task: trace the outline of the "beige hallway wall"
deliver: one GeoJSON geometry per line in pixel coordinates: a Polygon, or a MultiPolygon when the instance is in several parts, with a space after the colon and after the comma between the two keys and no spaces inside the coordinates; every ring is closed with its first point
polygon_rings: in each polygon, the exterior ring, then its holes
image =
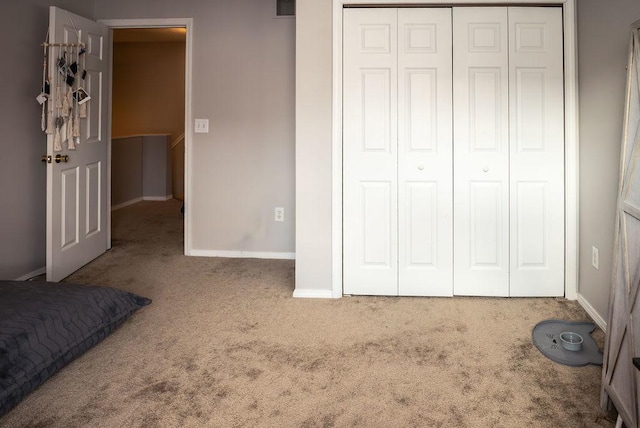
{"type": "Polygon", "coordinates": [[[170,134],[173,142],[184,132],[185,102],[185,43],[175,42],[133,42],[131,43],[114,43],[113,56],[113,108],[112,131],[114,137],[148,134],[170,134]]]}

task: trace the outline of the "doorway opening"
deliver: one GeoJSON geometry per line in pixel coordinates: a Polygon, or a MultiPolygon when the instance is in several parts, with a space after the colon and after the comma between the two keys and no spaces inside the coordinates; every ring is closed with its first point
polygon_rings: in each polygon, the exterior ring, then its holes
{"type": "Polygon", "coordinates": [[[112,75],[112,160],[111,164],[112,178],[111,194],[113,211],[141,201],[161,202],[175,199],[184,202],[185,69],[186,27],[169,27],[165,28],[137,28],[117,29],[113,30],[112,75]]]}
{"type": "MultiPolygon", "coordinates": [[[[101,21],[112,29],[112,60],[110,89],[111,93],[109,125],[111,146],[110,173],[112,212],[140,202],[171,206],[182,219],[184,254],[189,254],[189,203],[190,101],[191,96],[190,89],[190,33],[191,19],[169,19],[153,20],[140,19],[136,20],[107,20],[101,21]]],[[[111,221],[109,231],[114,226],[111,221]]]]}

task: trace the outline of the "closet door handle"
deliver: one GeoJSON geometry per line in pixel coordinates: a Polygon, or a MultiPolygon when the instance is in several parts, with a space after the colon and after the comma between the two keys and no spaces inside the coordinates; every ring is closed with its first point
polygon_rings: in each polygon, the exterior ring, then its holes
{"type": "Polygon", "coordinates": [[[424,165],[420,164],[419,166],[418,164],[418,170],[422,170],[420,171],[424,170],[424,165]]]}

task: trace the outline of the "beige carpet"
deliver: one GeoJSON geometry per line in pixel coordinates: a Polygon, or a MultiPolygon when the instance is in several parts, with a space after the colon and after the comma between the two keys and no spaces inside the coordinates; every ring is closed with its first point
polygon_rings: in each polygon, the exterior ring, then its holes
{"type": "MultiPolygon", "coordinates": [[[[181,205],[179,201],[144,202],[114,212],[113,249],[69,278],[71,282],[102,284],[121,288],[153,299],[153,303],[138,312],[111,336],[69,365],[0,419],[0,427],[172,427],[185,426],[236,427],[611,427],[615,416],[603,414],[599,408],[601,367],[591,366],[576,368],[560,365],[544,357],[531,342],[531,330],[537,322],[545,319],[588,320],[579,304],[561,299],[417,298],[348,297],[335,300],[294,299],[294,261],[282,261],[183,257],[181,205]]],[[[596,331],[597,340],[602,347],[603,333],[596,331]]]]}

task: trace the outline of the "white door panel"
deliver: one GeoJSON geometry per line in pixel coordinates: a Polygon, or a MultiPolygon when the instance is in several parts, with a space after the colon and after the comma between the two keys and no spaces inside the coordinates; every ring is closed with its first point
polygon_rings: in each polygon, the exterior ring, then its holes
{"type": "MultiPolygon", "coordinates": [[[[75,61],[75,55],[69,44],[85,43],[84,61],[80,58],[79,66],[85,65],[87,73],[81,85],[92,98],[86,104],[87,117],[80,119],[80,136],[74,149],[68,145],[66,135],[67,121],[62,130],[62,151],[54,152],[54,135],[47,135],[47,154],[54,159],[56,155],[64,156],[61,162],[52,162],[47,165],[47,281],[59,281],[107,250],[106,218],[107,214],[106,171],[107,148],[106,141],[106,123],[107,101],[105,85],[108,68],[108,27],[51,6],[49,43],[55,45],[50,47],[49,66],[51,70],[57,70],[56,63],[67,49],[67,60],[75,61]]],[[[50,73],[52,88],[57,88],[59,79],[63,94],[67,89],[60,73],[50,73]]],[[[49,106],[56,106],[57,90],[52,90],[49,106]]],[[[54,117],[60,116],[60,112],[54,108],[54,117]]],[[[75,79],[81,79],[79,72],[75,79]]]]}
{"type": "Polygon", "coordinates": [[[508,69],[508,29],[506,8],[455,8],[453,14],[454,144],[454,294],[462,295],[509,296],[509,198],[508,69]]]}
{"type": "Polygon", "coordinates": [[[398,295],[397,274],[397,91],[397,11],[393,9],[345,9],[344,14],[344,114],[343,142],[344,176],[343,180],[344,238],[344,294],[398,295]]]}
{"type": "Polygon", "coordinates": [[[558,8],[514,7],[509,9],[510,43],[509,63],[510,95],[510,195],[511,228],[510,235],[511,255],[510,292],[511,296],[564,296],[564,121],[563,56],[562,45],[557,41],[562,40],[562,11],[558,8]]]}
{"type": "Polygon", "coordinates": [[[398,9],[398,165],[399,295],[449,296],[453,294],[453,286],[452,139],[452,103],[451,9],[398,9]]]}

